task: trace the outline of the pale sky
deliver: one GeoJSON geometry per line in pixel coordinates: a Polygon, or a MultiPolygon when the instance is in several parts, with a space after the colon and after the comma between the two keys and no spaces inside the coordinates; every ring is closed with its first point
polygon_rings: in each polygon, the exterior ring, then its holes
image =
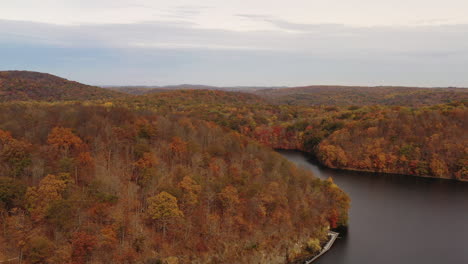
{"type": "Polygon", "coordinates": [[[0,70],[21,69],[47,72],[90,84],[136,84],[159,85],[190,83],[217,85],[297,85],[320,84],[378,85],[454,86],[468,86],[468,0],[300,0],[278,1],[268,0],[232,1],[210,0],[173,0],[169,1],[147,0],[0,0],[0,70]]]}

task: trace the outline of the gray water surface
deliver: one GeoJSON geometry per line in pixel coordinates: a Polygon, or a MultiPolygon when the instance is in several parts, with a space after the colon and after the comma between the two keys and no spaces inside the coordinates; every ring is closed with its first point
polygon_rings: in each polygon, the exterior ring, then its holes
{"type": "Polygon", "coordinates": [[[293,151],[278,151],[283,156],[302,167],[309,169],[318,177],[324,179],[332,177],[335,183],[351,197],[351,208],[349,214],[349,228],[346,236],[337,240],[331,250],[314,263],[323,264],[434,264],[468,264],[468,183],[462,182],[397,175],[387,175],[333,170],[322,167],[311,161],[302,153],[293,151]]]}

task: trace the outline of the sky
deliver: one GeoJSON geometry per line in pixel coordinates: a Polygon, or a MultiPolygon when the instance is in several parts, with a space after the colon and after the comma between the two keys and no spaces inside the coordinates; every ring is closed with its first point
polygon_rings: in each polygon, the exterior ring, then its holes
{"type": "Polygon", "coordinates": [[[266,0],[243,0],[231,1],[209,0],[41,0],[0,0],[0,70],[28,70],[46,72],[88,84],[103,85],[166,85],[187,83],[226,86],[297,86],[319,84],[362,85],[395,85],[437,87],[468,87],[468,0],[293,0],[286,1],[266,0]]]}

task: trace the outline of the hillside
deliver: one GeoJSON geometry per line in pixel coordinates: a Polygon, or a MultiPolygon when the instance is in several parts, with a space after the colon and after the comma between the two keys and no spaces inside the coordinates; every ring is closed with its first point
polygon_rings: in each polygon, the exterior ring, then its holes
{"type": "Polygon", "coordinates": [[[112,86],[102,87],[116,91],[134,95],[153,94],[151,93],[167,92],[177,90],[214,90],[219,89],[218,87],[201,85],[180,84],[182,85],[160,86],[112,86]]]}
{"type": "Polygon", "coordinates": [[[220,109],[228,109],[229,107],[236,106],[242,107],[252,105],[265,105],[267,102],[258,96],[248,93],[234,92],[230,92],[215,90],[175,90],[173,91],[154,93],[114,100],[115,103],[125,105],[131,108],[135,106],[153,109],[156,109],[165,113],[183,113],[188,112],[193,113],[206,114],[215,108],[220,109]]]}
{"type": "Polygon", "coordinates": [[[48,101],[71,100],[90,100],[115,98],[123,95],[121,93],[93,86],[91,86],[68,80],[52,75],[44,73],[25,71],[0,71],[0,102],[11,101],[22,101],[29,100],[48,101]]]}
{"type": "Polygon", "coordinates": [[[389,105],[412,106],[418,106],[448,103],[455,101],[464,101],[468,100],[468,89],[458,88],[423,88],[401,87],[382,86],[378,87],[337,86],[336,86],[310,86],[303,87],[276,89],[267,89],[254,91],[255,94],[267,99],[271,102],[276,104],[299,105],[311,106],[314,105],[340,105],[344,106],[359,105],[389,105]]]}
{"type": "Polygon", "coordinates": [[[164,88],[149,86],[111,86],[107,87],[103,87],[103,88],[115,91],[132,95],[142,95],[152,93],[165,92],[172,91],[169,89],[164,88]]]}
{"type": "Polygon", "coordinates": [[[447,104],[413,109],[405,108],[381,108],[365,109],[346,113],[355,120],[345,119],[335,119],[336,125],[341,123],[340,127],[334,131],[313,149],[320,161],[328,167],[354,170],[392,173],[461,180],[468,181],[468,108],[463,103],[457,104],[447,104]]]}
{"type": "Polygon", "coordinates": [[[300,105],[305,106],[324,105],[347,106],[356,105],[360,106],[367,105],[389,105],[412,106],[422,106],[447,103],[458,101],[464,101],[468,100],[468,89],[460,88],[429,88],[407,87],[380,86],[374,87],[346,86],[318,86],[296,87],[256,87],[252,86],[238,87],[221,87],[198,85],[190,85],[159,86],[137,86],[105,87],[109,89],[133,95],[141,95],[180,90],[208,90],[231,91],[255,94],[267,100],[269,103],[281,105],[300,105]]]}
{"type": "Polygon", "coordinates": [[[468,109],[465,103],[455,103],[418,107],[387,106],[383,105],[369,106],[317,106],[271,105],[256,97],[247,94],[217,91],[189,90],[191,91],[176,91],[136,97],[115,103],[130,107],[145,108],[155,110],[161,113],[174,113],[214,122],[220,125],[237,131],[273,148],[302,150],[313,154],[326,166],[335,168],[392,173],[462,180],[468,180],[468,154],[467,149],[468,109]]]}
{"type": "Polygon", "coordinates": [[[105,88],[129,94],[136,95],[153,94],[151,93],[167,92],[177,90],[213,90],[228,91],[249,93],[253,93],[259,90],[273,89],[286,88],[284,87],[272,87],[250,86],[239,86],[225,87],[202,85],[182,84],[180,85],[156,86],[102,86],[105,88]]]}
{"type": "Polygon", "coordinates": [[[282,263],[297,256],[308,243],[324,241],[328,227],[346,224],[349,199],[332,181],[323,181],[316,178],[309,172],[298,168],[273,151],[237,133],[208,122],[172,115],[159,114],[146,110],[139,111],[112,106],[84,106],[80,104],[25,103],[0,103],[0,214],[2,221],[0,236],[0,254],[8,258],[18,257],[26,263],[282,263]]]}

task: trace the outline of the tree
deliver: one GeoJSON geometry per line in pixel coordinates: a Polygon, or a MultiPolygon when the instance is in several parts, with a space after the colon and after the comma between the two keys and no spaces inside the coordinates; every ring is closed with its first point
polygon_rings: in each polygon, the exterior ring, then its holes
{"type": "Polygon", "coordinates": [[[219,199],[223,208],[229,213],[232,213],[235,209],[235,208],[240,202],[240,201],[237,188],[231,185],[227,185],[218,195],[219,199]]]}
{"type": "Polygon", "coordinates": [[[45,217],[48,223],[53,227],[57,229],[66,231],[71,230],[71,228],[75,226],[76,218],[76,208],[73,203],[68,200],[64,200],[60,199],[61,200],[52,201],[49,205],[45,217]]]}
{"type": "Polygon", "coordinates": [[[155,168],[154,168],[158,163],[159,162],[157,158],[153,153],[149,152],[145,152],[141,158],[134,163],[136,170],[134,178],[136,183],[140,185],[140,186],[144,186],[148,184],[151,178],[155,173],[155,168]]]}
{"type": "Polygon", "coordinates": [[[318,156],[323,163],[329,167],[336,168],[343,168],[347,166],[348,162],[348,160],[346,154],[342,148],[338,146],[330,145],[326,144],[323,142],[319,145],[318,156]]]}
{"type": "Polygon", "coordinates": [[[117,233],[114,226],[107,226],[101,229],[101,237],[102,237],[100,245],[103,248],[107,250],[111,250],[115,248],[118,244],[118,240],[117,233]]]}
{"type": "Polygon", "coordinates": [[[310,252],[311,254],[315,254],[319,252],[322,248],[320,244],[320,243],[319,239],[315,238],[312,238],[308,240],[306,244],[306,250],[310,252]]]}
{"type": "Polygon", "coordinates": [[[37,187],[30,187],[27,189],[26,196],[27,208],[31,214],[31,216],[34,220],[39,221],[43,219],[53,202],[58,201],[62,199],[62,194],[66,188],[67,184],[66,180],[61,179],[54,175],[48,175],[42,179],[37,187]]]}
{"type": "Polygon", "coordinates": [[[199,201],[199,195],[201,191],[201,186],[196,183],[190,176],[185,176],[181,182],[180,181],[179,186],[183,191],[183,204],[188,207],[191,207],[196,205],[199,201]]]}
{"type": "Polygon", "coordinates": [[[172,221],[184,216],[183,212],[179,208],[177,202],[177,198],[168,193],[163,191],[157,195],[152,197],[148,198],[148,207],[147,212],[151,220],[158,222],[162,225],[163,233],[165,237],[168,225],[172,221]]]}
{"type": "Polygon", "coordinates": [[[92,179],[89,175],[93,172],[92,171],[94,164],[94,160],[90,152],[86,151],[78,154],[76,158],[75,167],[75,182],[78,183],[80,179],[81,180],[88,182],[92,179]],[[78,167],[80,172],[80,177],[78,177],[78,167]]]}
{"type": "Polygon", "coordinates": [[[6,175],[14,177],[20,176],[31,163],[31,159],[30,154],[31,144],[26,142],[14,139],[9,132],[0,129],[0,170],[3,170],[6,175]]]}
{"type": "Polygon", "coordinates": [[[184,156],[187,151],[187,143],[179,137],[173,137],[171,142],[170,144],[170,148],[173,154],[179,159],[180,159],[184,156]]]}
{"type": "Polygon", "coordinates": [[[72,245],[72,258],[73,264],[82,264],[86,263],[92,252],[97,244],[97,240],[95,236],[91,234],[84,232],[75,232],[72,237],[71,243],[72,245]]]}
{"type": "Polygon", "coordinates": [[[58,127],[54,127],[51,131],[48,136],[47,142],[51,145],[56,149],[61,152],[66,156],[68,156],[70,150],[79,148],[83,146],[83,141],[79,137],[74,134],[70,128],[58,127]]]}
{"type": "Polygon", "coordinates": [[[325,192],[328,197],[331,209],[328,213],[327,217],[331,228],[335,228],[339,226],[346,226],[348,221],[348,213],[350,202],[349,197],[336,185],[330,176],[325,182],[325,192]]]}
{"type": "Polygon", "coordinates": [[[260,199],[262,206],[266,209],[265,213],[270,214],[274,211],[276,207],[281,206],[285,206],[287,203],[287,198],[278,194],[282,193],[280,186],[277,182],[272,182],[262,190],[261,194],[260,199]]]}
{"type": "Polygon", "coordinates": [[[338,227],[339,215],[337,210],[336,209],[332,209],[329,213],[328,219],[331,228],[336,228],[338,227]]]}
{"type": "Polygon", "coordinates": [[[449,173],[449,171],[445,162],[438,157],[437,155],[433,155],[433,156],[430,162],[430,169],[432,173],[434,176],[443,178],[448,177],[449,173]]]}
{"type": "Polygon", "coordinates": [[[54,245],[50,240],[45,237],[41,236],[35,236],[29,240],[25,247],[24,253],[24,257],[27,262],[32,264],[47,263],[47,259],[53,255],[54,245]]]}
{"type": "Polygon", "coordinates": [[[11,209],[22,204],[26,190],[26,186],[18,181],[11,178],[4,177],[0,177],[0,208],[3,207],[7,210],[11,209]]]}

